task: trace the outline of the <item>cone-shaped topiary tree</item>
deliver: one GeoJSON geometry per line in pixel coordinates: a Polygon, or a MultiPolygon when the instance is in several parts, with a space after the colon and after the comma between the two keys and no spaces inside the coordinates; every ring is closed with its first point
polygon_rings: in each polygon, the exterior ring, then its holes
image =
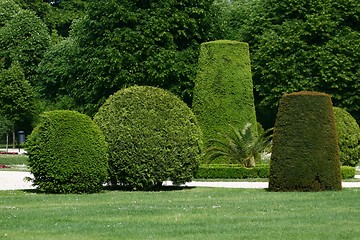
{"type": "Polygon", "coordinates": [[[123,185],[135,190],[148,190],[160,185],[164,181],[169,179],[175,183],[183,183],[191,181],[200,164],[201,144],[201,132],[196,120],[195,116],[189,107],[177,97],[169,92],[159,88],[144,86],[136,86],[120,90],[109,98],[94,116],[94,120],[101,128],[109,145],[109,162],[111,182],[114,185],[123,185]]]}
{"type": "Polygon", "coordinates": [[[104,136],[98,127],[88,116],[74,111],[62,110],[45,112],[39,125],[33,130],[26,143],[26,149],[29,154],[29,163],[30,169],[34,177],[34,184],[41,191],[52,193],[91,193],[100,191],[107,178],[108,163],[107,152],[107,145],[104,136]]]}
{"type": "Polygon", "coordinates": [[[218,133],[230,133],[232,130],[230,126],[231,125],[238,129],[243,129],[247,123],[250,123],[255,133],[256,131],[256,120],[250,62],[249,49],[248,44],[240,42],[223,40],[202,43],[199,61],[199,69],[195,83],[193,103],[193,109],[203,133],[205,145],[211,139],[218,139],[218,133]]]}
{"type": "Polygon", "coordinates": [[[335,119],[330,95],[316,92],[296,92],[298,93],[286,94],[281,99],[275,126],[272,152],[270,168],[269,187],[270,191],[309,191],[332,190],[341,190],[341,179],[338,140],[335,125],[335,119]]]}

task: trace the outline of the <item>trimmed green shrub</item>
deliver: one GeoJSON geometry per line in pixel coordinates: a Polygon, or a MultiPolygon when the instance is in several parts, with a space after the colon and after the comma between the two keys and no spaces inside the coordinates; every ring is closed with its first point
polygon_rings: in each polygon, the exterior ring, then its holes
{"type": "Polygon", "coordinates": [[[273,144],[270,168],[269,183],[269,189],[272,191],[309,191],[332,190],[342,190],[341,181],[339,151],[337,135],[335,127],[335,119],[330,95],[316,92],[296,92],[298,93],[285,94],[281,99],[274,131],[273,144]]]}
{"type": "Polygon", "coordinates": [[[257,125],[255,112],[250,60],[248,44],[234,41],[219,40],[219,41],[208,42],[201,45],[199,64],[199,70],[196,78],[194,91],[193,104],[193,109],[201,127],[206,145],[209,139],[216,139],[219,133],[225,133],[233,131],[230,126],[231,125],[238,129],[243,129],[247,123],[251,123],[254,133],[257,125]]]}
{"type": "MultiPolygon", "coordinates": [[[[199,169],[196,175],[196,178],[201,179],[235,179],[258,178],[269,178],[269,165],[259,165],[253,168],[246,168],[240,165],[236,164],[202,164],[199,169]]],[[[354,178],[355,174],[355,167],[345,166],[341,166],[341,171],[342,179],[349,179],[354,178]]]]}
{"type": "Polygon", "coordinates": [[[342,165],[351,166],[355,166],[359,163],[360,159],[360,130],[359,126],[354,118],[344,109],[338,107],[334,107],[335,118],[336,122],[336,128],[339,140],[340,154],[340,160],[342,165]]]}
{"type": "Polygon", "coordinates": [[[341,166],[341,171],[342,179],[349,179],[354,178],[356,170],[355,171],[355,167],[347,166],[341,166]]]}
{"type": "Polygon", "coordinates": [[[261,165],[251,168],[247,168],[237,164],[205,164],[200,166],[198,173],[196,174],[196,178],[203,179],[215,179],[219,178],[226,179],[236,179],[257,178],[268,178],[269,173],[269,169],[268,165],[261,165]]]}
{"type": "Polygon", "coordinates": [[[41,191],[49,193],[91,193],[101,191],[102,185],[106,180],[108,167],[107,160],[107,145],[104,136],[96,124],[87,116],[74,111],[62,110],[43,112],[41,121],[28,138],[26,145],[26,149],[29,155],[29,165],[31,173],[34,175],[34,184],[41,191]]]}
{"type": "Polygon", "coordinates": [[[162,89],[146,86],[136,86],[120,90],[109,98],[99,110],[94,119],[104,133],[109,146],[109,163],[112,185],[122,184],[134,190],[148,190],[168,179],[172,180],[177,185],[191,180],[197,170],[200,163],[201,145],[201,132],[194,115],[189,107],[176,96],[162,89]]]}

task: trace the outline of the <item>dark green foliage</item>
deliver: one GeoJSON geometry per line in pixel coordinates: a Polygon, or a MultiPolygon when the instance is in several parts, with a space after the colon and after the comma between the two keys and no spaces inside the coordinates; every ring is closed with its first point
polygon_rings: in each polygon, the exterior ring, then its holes
{"type": "Polygon", "coordinates": [[[244,43],[232,41],[219,40],[202,44],[199,61],[199,70],[197,76],[194,90],[193,109],[201,127],[204,135],[204,142],[207,143],[209,139],[216,139],[219,133],[224,133],[231,132],[231,125],[239,129],[243,129],[247,123],[251,123],[253,129],[256,133],[256,122],[250,61],[248,44],[244,43]]]}
{"type": "Polygon", "coordinates": [[[38,76],[35,84],[38,88],[39,93],[46,99],[55,102],[60,98],[64,96],[67,96],[67,92],[64,86],[66,85],[68,80],[72,74],[71,68],[74,64],[75,59],[78,53],[78,47],[77,42],[71,37],[66,39],[51,47],[44,55],[43,59],[39,65],[37,69],[38,76]]]}
{"type": "MultiPolygon", "coordinates": [[[[123,1],[106,0],[102,1],[93,0],[88,2],[87,15],[72,26],[71,36],[77,42],[79,51],[75,57],[71,54],[65,57],[74,61],[70,66],[70,72],[67,76],[67,82],[62,84],[57,90],[62,95],[61,91],[65,90],[67,95],[74,98],[83,111],[91,115],[95,113],[99,106],[112,94],[121,88],[133,85],[149,85],[161,87],[175,93],[190,104],[191,100],[191,91],[193,87],[193,79],[196,73],[196,64],[198,56],[198,47],[200,43],[209,40],[212,35],[209,31],[213,20],[210,14],[211,0],[176,1],[172,0],[156,1],[135,1],[131,0],[123,1]]],[[[60,71],[56,69],[45,77],[40,76],[43,80],[56,82],[56,73],[60,71]]],[[[47,85],[43,83],[43,88],[53,92],[47,85]]],[[[46,70],[46,65],[51,63],[44,61],[43,63],[46,70]]],[[[59,69],[68,67],[60,64],[59,69]]],[[[72,61],[64,61],[65,65],[72,61]]],[[[45,81],[39,80],[40,84],[45,81]]]]}
{"type": "Polygon", "coordinates": [[[85,13],[85,9],[87,2],[84,0],[30,0],[32,1],[24,0],[15,0],[23,9],[27,9],[35,12],[38,17],[43,21],[51,32],[55,32],[63,37],[67,37],[69,33],[70,27],[72,21],[82,17],[85,13]]]}
{"type": "Polygon", "coordinates": [[[0,0],[0,27],[4,26],[7,21],[11,19],[14,15],[20,11],[20,7],[12,0],[0,0]]]}
{"type": "Polygon", "coordinates": [[[338,136],[339,141],[340,153],[340,158],[342,165],[355,166],[359,163],[360,159],[360,130],[359,126],[356,121],[345,109],[334,107],[335,118],[336,122],[336,128],[338,136]]]}
{"type": "Polygon", "coordinates": [[[172,94],[162,89],[147,86],[141,87],[135,86],[118,91],[108,99],[93,119],[101,128],[109,145],[110,156],[109,161],[112,184],[123,184],[137,190],[144,189],[149,189],[169,179],[177,183],[183,183],[191,180],[200,163],[201,145],[201,132],[197,124],[195,116],[185,103],[172,94]]]}
{"type": "MultiPolygon", "coordinates": [[[[235,179],[258,178],[269,178],[269,165],[259,165],[253,168],[246,168],[240,165],[232,164],[204,164],[200,165],[199,169],[196,175],[196,178],[201,179],[235,179]]],[[[345,166],[341,166],[341,171],[342,179],[350,179],[354,178],[355,174],[355,167],[345,166]]]]}
{"type": "Polygon", "coordinates": [[[2,69],[0,73],[0,115],[7,119],[12,124],[12,130],[26,130],[30,129],[34,114],[35,114],[35,106],[36,104],[34,91],[30,84],[26,80],[22,69],[17,62],[14,62],[9,69],[2,69]]]}
{"type": "Polygon", "coordinates": [[[338,141],[335,126],[335,119],[331,99],[329,95],[315,92],[297,92],[299,93],[285,94],[282,98],[280,104],[274,132],[269,181],[269,189],[272,191],[308,191],[331,190],[341,190],[341,184],[340,163],[338,141]]]}
{"type": "Polygon", "coordinates": [[[324,92],[332,95],[334,105],[343,107],[349,111],[359,123],[360,119],[360,86],[359,82],[360,66],[360,1],[356,0],[251,0],[227,1],[225,14],[228,28],[226,38],[250,43],[254,84],[256,91],[256,104],[259,109],[269,111],[269,107],[276,112],[278,102],[283,93],[287,93],[306,90],[324,92]]]}
{"type": "Polygon", "coordinates": [[[107,178],[108,161],[107,154],[107,145],[104,136],[96,124],[87,116],[74,111],[59,110],[42,113],[42,122],[33,130],[26,143],[26,149],[29,154],[29,165],[31,172],[34,176],[34,185],[38,186],[38,190],[50,193],[91,193],[100,191],[107,178]]]}
{"type": "Polygon", "coordinates": [[[27,80],[31,83],[34,75],[35,75],[35,70],[43,55],[49,46],[50,42],[50,38],[48,30],[38,17],[35,16],[35,13],[27,10],[21,10],[5,23],[7,24],[0,28],[0,57],[4,62],[4,67],[7,68],[14,62],[19,62],[24,71],[27,80]]]}
{"type": "Polygon", "coordinates": [[[209,142],[210,146],[205,153],[205,157],[211,162],[219,157],[223,157],[231,163],[235,164],[239,164],[246,167],[254,167],[256,163],[257,158],[261,156],[264,151],[269,151],[271,147],[270,142],[272,135],[268,133],[273,129],[269,130],[260,134],[254,132],[253,128],[249,122],[241,131],[233,127],[231,133],[220,133],[220,138],[216,139],[210,139],[209,142]]]}
{"type": "Polygon", "coordinates": [[[257,178],[268,178],[269,172],[269,167],[265,165],[261,165],[251,168],[246,168],[240,165],[234,164],[210,164],[208,165],[201,165],[196,175],[196,178],[203,179],[215,179],[219,178],[226,179],[236,179],[257,178]]]}

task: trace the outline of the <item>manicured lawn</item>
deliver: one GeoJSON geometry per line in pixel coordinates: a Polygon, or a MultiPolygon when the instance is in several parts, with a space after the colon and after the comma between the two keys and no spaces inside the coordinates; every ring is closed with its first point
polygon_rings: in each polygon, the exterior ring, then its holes
{"type": "Polygon", "coordinates": [[[28,156],[23,154],[13,154],[15,155],[9,154],[0,154],[0,164],[6,165],[7,166],[11,168],[6,168],[0,169],[0,171],[27,171],[28,169],[27,165],[28,163],[28,156]]]}
{"type": "Polygon", "coordinates": [[[0,239],[137,239],[267,239],[360,239],[360,207],[358,203],[360,195],[360,189],[348,189],[338,192],[298,193],[273,193],[262,190],[194,188],[174,191],[146,192],[107,191],[99,194],[85,195],[50,195],[19,191],[0,191],[0,239]]]}
{"type": "Polygon", "coordinates": [[[28,164],[28,156],[23,154],[0,154],[0,164],[9,165],[24,165],[28,164]]]}

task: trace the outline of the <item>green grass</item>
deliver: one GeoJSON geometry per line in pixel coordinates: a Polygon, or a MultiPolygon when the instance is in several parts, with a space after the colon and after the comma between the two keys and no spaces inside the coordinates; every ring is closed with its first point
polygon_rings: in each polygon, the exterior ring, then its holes
{"type": "Polygon", "coordinates": [[[19,191],[0,191],[0,239],[93,239],[360,239],[360,230],[358,224],[360,220],[360,207],[357,203],[360,195],[360,189],[347,189],[337,192],[298,193],[274,193],[262,190],[194,188],[177,191],[145,192],[107,191],[99,194],[85,195],[50,195],[19,191]]]}
{"type": "Polygon", "coordinates": [[[28,166],[27,168],[28,160],[28,156],[23,154],[13,154],[15,155],[9,154],[0,154],[0,164],[2,164],[11,167],[9,168],[0,169],[0,171],[28,171],[28,166]]]}

